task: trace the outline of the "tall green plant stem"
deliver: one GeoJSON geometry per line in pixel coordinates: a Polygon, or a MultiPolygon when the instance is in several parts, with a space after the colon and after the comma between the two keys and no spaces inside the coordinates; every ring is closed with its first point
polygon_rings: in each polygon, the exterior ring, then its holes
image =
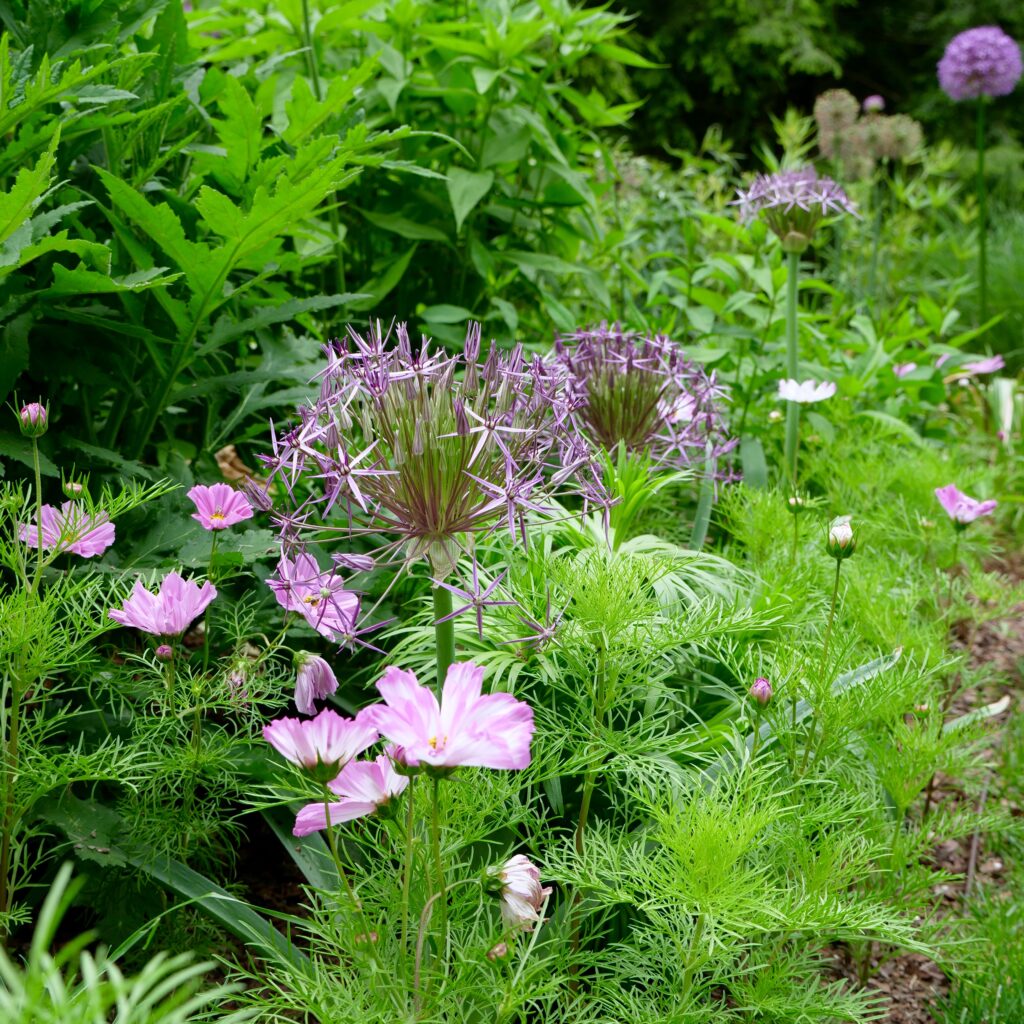
{"type": "MultiPolygon", "coordinates": [[[[826,668],[831,636],[837,603],[841,569],[842,559],[836,558],[836,568],[829,615],[826,628],[819,671],[819,676],[823,676],[826,668]]],[[[819,741],[817,737],[817,717],[815,713],[811,720],[811,726],[805,744],[805,748],[800,769],[801,774],[806,769],[812,748],[817,748],[819,741]]]]}
{"type": "Polygon", "coordinates": [[[37,438],[33,437],[32,442],[33,463],[35,488],[34,495],[37,549],[37,555],[34,575],[29,588],[31,594],[37,593],[41,580],[44,563],[44,547],[42,541],[42,528],[41,519],[42,499],[41,464],[37,438]]]}
{"type": "Polygon", "coordinates": [[[448,926],[447,903],[447,888],[440,841],[440,779],[435,776],[432,780],[432,803],[431,826],[433,852],[437,877],[437,895],[440,912],[440,928],[441,936],[439,946],[441,958],[444,962],[447,940],[448,926]]]}
{"type": "MultiPolygon", "coordinates": [[[[799,369],[798,300],[799,278],[799,264],[800,254],[796,252],[787,252],[786,334],[786,370],[788,378],[797,380],[799,369]]],[[[799,437],[800,404],[792,401],[787,406],[784,454],[786,466],[790,476],[792,488],[795,494],[797,486],[797,464],[799,437]]]]}
{"type": "Polygon", "coordinates": [[[871,195],[875,209],[874,214],[872,232],[872,246],[869,267],[868,294],[868,303],[870,308],[874,310],[876,297],[878,263],[881,245],[884,193],[879,181],[875,181],[872,185],[871,195]]]}
{"type": "Polygon", "coordinates": [[[433,604],[435,627],[435,632],[437,687],[439,698],[449,668],[455,659],[455,643],[454,620],[450,618],[453,610],[452,593],[443,587],[435,586],[433,590],[433,604]]]}
{"type": "Polygon", "coordinates": [[[402,890],[401,953],[405,964],[408,953],[408,934],[411,880],[413,860],[414,796],[416,777],[414,776],[409,779],[406,795],[407,800],[405,830],[405,845],[403,871],[402,890]]]}
{"type": "MultiPolygon", "coordinates": [[[[211,643],[211,634],[209,612],[209,604],[203,614],[204,636],[203,669],[205,674],[208,667],[211,643]]],[[[210,555],[207,576],[211,583],[214,582],[214,563],[218,541],[218,533],[215,529],[212,534],[210,555]]]]}
{"type": "Polygon", "coordinates": [[[985,115],[986,97],[980,97],[978,101],[976,128],[977,171],[978,225],[978,266],[980,322],[987,320],[987,187],[985,173],[985,115]]]}
{"type": "Polygon", "coordinates": [[[683,993],[687,994],[691,991],[694,974],[696,970],[698,946],[702,938],[705,924],[704,914],[698,913],[695,918],[693,932],[687,956],[687,962],[682,982],[683,993]]]}

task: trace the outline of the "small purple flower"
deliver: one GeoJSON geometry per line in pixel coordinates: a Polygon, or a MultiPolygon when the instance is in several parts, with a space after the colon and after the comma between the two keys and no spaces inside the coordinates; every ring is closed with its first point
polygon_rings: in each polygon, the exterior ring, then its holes
{"type": "Polygon", "coordinates": [[[767,705],[773,697],[773,691],[770,682],[766,677],[758,677],[751,686],[749,692],[750,696],[760,705],[767,705]]]}
{"type": "Polygon", "coordinates": [[[1008,95],[1013,91],[1022,75],[1022,59],[1019,44],[996,26],[986,26],[965,30],[950,41],[937,67],[940,87],[955,101],[1008,95]]]}
{"type": "Polygon", "coordinates": [[[487,607],[516,606],[516,601],[492,599],[491,596],[507,574],[507,569],[501,573],[481,591],[477,564],[474,557],[472,565],[472,575],[471,590],[466,590],[439,580],[432,580],[435,585],[448,591],[466,603],[438,621],[438,623],[448,621],[472,609],[476,616],[479,637],[483,640],[483,609],[487,607]]]}
{"type": "Polygon", "coordinates": [[[857,207],[838,184],[829,177],[819,177],[813,166],[800,169],[757,176],[748,190],[738,190],[736,200],[731,204],[740,206],[741,219],[747,223],[760,216],[780,239],[786,252],[803,252],[813,240],[814,233],[821,220],[831,214],[847,214],[858,217],[857,207]]]}
{"type": "Polygon", "coordinates": [[[893,374],[898,378],[902,379],[917,369],[917,364],[913,362],[893,364],[892,370],[893,374]]]}
{"type": "Polygon", "coordinates": [[[225,483],[217,483],[211,486],[197,485],[186,493],[192,501],[198,510],[191,516],[207,530],[222,530],[252,517],[253,509],[244,495],[225,483]]]}
{"type": "Polygon", "coordinates": [[[35,548],[39,546],[41,532],[43,549],[59,553],[70,552],[84,558],[91,558],[101,554],[115,542],[115,528],[104,511],[90,514],[80,502],[69,501],[63,503],[59,509],[45,503],[40,510],[40,525],[19,524],[18,537],[30,547],[35,548]]]}
{"type": "Polygon", "coordinates": [[[296,652],[294,659],[296,670],[295,703],[298,710],[304,715],[313,715],[316,711],[314,701],[325,698],[337,690],[338,684],[336,677],[330,666],[322,657],[304,652],[296,652]]]}
{"type": "Polygon", "coordinates": [[[997,372],[1005,367],[1005,361],[1002,355],[997,355],[963,364],[962,369],[968,373],[977,375],[997,372]]]}
{"type": "Polygon", "coordinates": [[[865,113],[879,113],[884,111],[886,105],[883,97],[877,94],[873,94],[863,99],[862,108],[865,113]]]}

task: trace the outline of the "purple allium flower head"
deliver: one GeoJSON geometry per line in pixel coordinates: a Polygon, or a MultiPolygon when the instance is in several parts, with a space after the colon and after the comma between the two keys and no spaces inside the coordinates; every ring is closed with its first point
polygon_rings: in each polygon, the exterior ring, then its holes
{"type": "Polygon", "coordinates": [[[937,67],[940,87],[955,101],[1008,95],[1013,91],[1022,75],[1022,62],[1021,51],[1017,42],[996,26],[986,26],[965,30],[950,41],[937,67]]]}
{"type": "Polygon", "coordinates": [[[57,553],[70,552],[84,558],[90,558],[101,554],[115,542],[115,528],[105,512],[90,513],[80,502],[69,501],[62,503],[60,509],[45,503],[41,508],[39,528],[35,525],[20,524],[18,530],[19,538],[33,549],[38,547],[41,532],[43,550],[51,550],[57,553]]]}
{"type": "Polygon", "coordinates": [[[877,94],[873,94],[863,99],[862,108],[865,113],[880,113],[884,110],[886,105],[883,97],[877,94]]]}
{"type": "MultiPolygon", "coordinates": [[[[526,512],[543,508],[541,489],[545,471],[558,460],[564,436],[572,428],[566,410],[565,376],[540,361],[526,362],[520,346],[505,351],[492,344],[481,364],[480,325],[470,325],[464,350],[456,356],[430,350],[428,338],[416,347],[402,324],[386,335],[377,322],[365,337],[350,329],[347,349],[337,342],[327,347],[318,401],[300,411],[300,422],[284,435],[273,434],[273,454],[266,459],[271,480],[279,480],[291,494],[300,477],[313,493],[290,512],[278,515],[284,532],[292,537],[314,529],[321,539],[383,536],[384,544],[372,554],[375,562],[427,560],[435,578],[449,576],[461,553],[470,551],[472,535],[507,528],[513,536],[524,531],[526,512]]],[[[568,476],[560,482],[563,489],[577,489],[576,480],[568,476]]]]}
{"type": "Polygon", "coordinates": [[[179,636],[196,619],[217,596],[217,591],[211,582],[205,581],[201,587],[193,581],[184,579],[175,570],[165,575],[156,594],[147,589],[140,580],[136,580],[131,594],[125,601],[122,609],[111,609],[108,613],[110,618],[124,625],[163,637],[179,636]]]}
{"type": "Polygon", "coordinates": [[[700,366],[686,359],[682,348],[665,336],[646,336],[603,325],[596,328],[579,330],[556,340],[553,362],[567,375],[572,410],[568,415],[575,421],[579,434],[607,452],[614,452],[621,443],[629,453],[650,455],[657,463],[681,469],[706,461],[709,442],[714,457],[725,454],[736,445],[726,432],[722,405],[728,391],[700,366]]]}
{"type": "Polygon", "coordinates": [[[856,206],[837,183],[828,177],[819,177],[813,166],[799,169],[758,176],[747,191],[738,190],[737,198],[732,205],[739,205],[742,221],[748,222],[760,216],[780,239],[786,251],[801,252],[811,243],[815,230],[822,219],[831,214],[843,214],[858,215],[856,206]]]}
{"type": "Polygon", "coordinates": [[[303,714],[312,716],[315,712],[315,700],[323,699],[337,690],[338,684],[336,677],[330,665],[321,657],[305,652],[297,652],[294,658],[296,670],[295,700],[296,708],[303,714]]]}
{"type": "Polygon", "coordinates": [[[252,517],[253,509],[244,495],[226,483],[217,483],[209,486],[198,484],[186,493],[198,510],[192,517],[208,530],[222,530],[252,517]]]}

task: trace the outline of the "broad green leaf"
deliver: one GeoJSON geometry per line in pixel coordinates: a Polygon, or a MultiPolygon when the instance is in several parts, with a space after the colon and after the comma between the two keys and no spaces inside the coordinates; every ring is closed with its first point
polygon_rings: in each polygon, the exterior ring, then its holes
{"type": "Polygon", "coordinates": [[[471,311],[463,307],[446,304],[440,304],[425,308],[421,314],[422,318],[430,323],[449,324],[457,324],[473,319],[474,315],[471,311]]]}
{"type": "Polygon", "coordinates": [[[398,285],[404,275],[417,248],[416,243],[402,255],[390,263],[384,273],[368,281],[360,288],[360,292],[366,294],[368,298],[352,303],[350,307],[353,311],[366,311],[372,309],[398,285]]]}
{"type": "Polygon", "coordinates": [[[443,231],[435,227],[413,221],[399,215],[364,209],[359,209],[359,213],[375,226],[410,240],[436,241],[445,243],[449,242],[449,236],[443,231]]]}
{"type": "Polygon", "coordinates": [[[740,459],[742,468],[743,482],[748,486],[759,489],[765,489],[768,485],[768,469],[764,449],[759,437],[747,436],[741,439],[740,448],[740,459]]]}
{"type": "Polygon", "coordinates": [[[465,218],[483,198],[492,187],[494,180],[493,171],[475,172],[453,167],[448,174],[447,187],[456,223],[456,232],[460,231],[465,218]]]}

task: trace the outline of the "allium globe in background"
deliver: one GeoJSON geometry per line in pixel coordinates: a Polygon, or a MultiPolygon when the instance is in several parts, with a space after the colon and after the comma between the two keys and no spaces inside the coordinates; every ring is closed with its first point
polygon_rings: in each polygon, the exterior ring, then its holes
{"type": "Polygon", "coordinates": [[[984,26],[963,31],[950,41],[937,68],[939,85],[954,101],[1009,95],[1014,89],[1022,76],[1022,60],[1020,48],[1016,41],[996,26],[984,26]]]}
{"type": "Polygon", "coordinates": [[[583,329],[557,339],[552,361],[564,371],[573,417],[582,436],[610,453],[621,444],[632,454],[649,456],[658,464],[680,469],[703,464],[709,453],[715,458],[731,450],[737,441],[728,437],[721,406],[726,390],[700,366],[686,359],[682,348],[664,336],[649,337],[603,325],[597,328],[583,329]]]}
{"type": "Polygon", "coordinates": [[[814,102],[813,114],[818,130],[819,149],[824,157],[834,159],[839,156],[842,143],[858,120],[860,106],[854,96],[846,89],[830,89],[819,95],[814,102]]]}
{"type": "Polygon", "coordinates": [[[857,207],[835,181],[827,177],[819,177],[813,166],[757,176],[748,190],[737,190],[737,198],[732,205],[739,205],[742,221],[749,222],[760,217],[779,238],[787,252],[802,252],[811,244],[816,228],[825,217],[835,214],[848,214],[857,216],[857,207]]]}

